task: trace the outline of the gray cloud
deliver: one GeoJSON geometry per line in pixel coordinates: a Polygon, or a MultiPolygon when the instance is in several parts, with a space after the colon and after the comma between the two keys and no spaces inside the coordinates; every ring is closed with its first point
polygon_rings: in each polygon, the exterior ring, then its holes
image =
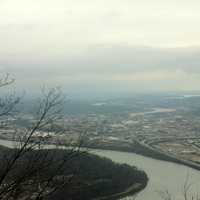
{"type": "Polygon", "coordinates": [[[198,25],[200,21],[200,14],[199,10],[200,2],[196,0],[154,0],[150,1],[144,0],[92,0],[68,0],[54,0],[50,1],[46,0],[19,0],[15,2],[12,0],[0,1],[0,10],[1,14],[0,23],[0,70],[2,73],[9,72],[17,79],[16,84],[33,88],[44,83],[52,85],[58,84],[74,88],[116,88],[143,89],[155,88],[155,90],[188,89],[196,89],[200,83],[199,79],[200,69],[200,40],[199,36],[200,32],[200,28],[198,25]]]}

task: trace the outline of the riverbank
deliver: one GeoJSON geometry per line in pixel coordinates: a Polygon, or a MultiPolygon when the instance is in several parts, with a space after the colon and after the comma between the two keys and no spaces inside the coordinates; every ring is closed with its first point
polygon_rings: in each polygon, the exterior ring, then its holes
{"type": "Polygon", "coordinates": [[[131,186],[123,192],[111,195],[110,196],[102,197],[94,199],[92,200],[114,200],[123,198],[128,196],[135,195],[139,192],[143,190],[146,186],[147,185],[143,185],[138,183],[139,184],[135,184],[131,186]]]}
{"type": "MultiPolygon", "coordinates": [[[[100,141],[84,142],[81,147],[95,149],[110,150],[124,152],[133,153],[158,160],[171,162],[187,166],[197,170],[200,170],[200,164],[181,159],[178,158],[174,156],[158,150],[144,143],[142,143],[136,140],[133,141],[128,143],[127,142],[117,141],[113,141],[109,143],[99,142],[100,141]]],[[[4,138],[0,138],[0,145],[5,146],[11,148],[13,148],[13,143],[17,142],[18,141],[7,140],[4,138]]],[[[50,148],[54,148],[55,145],[51,143],[46,143],[48,144],[44,144],[50,148]]],[[[60,141],[60,146],[64,145],[65,147],[66,145],[64,142],[63,145],[60,141]]]]}
{"type": "Polygon", "coordinates": [[[85,144],[85,147],[96,149],[109,150],[125,152],[134,153],[148,157],[159,160],[171,162],[184,165],[192,168],[198,170],[200,170],[200,165],[196,163],[186,160],[180,159],[174,156],[160,151],[144,143],[142,143],[136,140],[135,139],[132,143],[113,141],[108,144],[108,143],[99,142],[101,143],[95,142],[85,144]]]}

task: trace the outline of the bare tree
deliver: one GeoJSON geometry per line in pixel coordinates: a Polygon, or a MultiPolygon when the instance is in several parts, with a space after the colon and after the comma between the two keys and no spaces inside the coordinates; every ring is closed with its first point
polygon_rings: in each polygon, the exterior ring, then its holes
{"type": "MultiPolygon", "coordinates": [[[[183,187],[182,194],[182,199],[185,200],[200,200],[200,198],[198,194],[199,193],[195,194],[197,195],[191,194],[191,190],[190,192],[192,185],[189,181],[189,174],[187,174],[183,187]]],[[[163,192],[159,192],[160,196],[163,200],[176,200],[168,190],[167,190],[163,192]]]]}
{"type": "MultiPolygon", "coordinates": [[[[2,148],[0,155],[1,162],[0,165],[0,199],[5,200],[16,200],[21,199],[26,200],[30,199],[37,200],[46,198],[57,191],[64,186],[70,185],[76,175],[78,169],[71,170],[71,174],[63,175],[63,171],[66,170],[66,166],[70,168],[70,163],[73,158],[79,156],[81,152],[80,150],[81,140],[77,142],[77,146],[71,147],[67,150],[63,150],[58,145],[54,145],[54,149],[50,149],[40,135],[41,131],[49,132],[53,130],[55,134],[65,133],[65,130],[63,126],[59,126],[59,129],[54,129],[52,128],[62,121],[63,97],[59,88],[53,88],[49,90],[43,90],[43,93],[42,97],[38,103],[38,108],[35,113],[35,117],[30,124],[22,129],[15,131],[13,138],[16,142],[15,148],[11,149],[6,148],[2,148]]],[[[20,100],[21,99],[11,94],[9,97],[0,98],[0,117],[5,118],[11,115],[20,100]]],[[[0,80],[0,88],[10,85],[14,80],[7,75],[6,77],[0,80]]]]}

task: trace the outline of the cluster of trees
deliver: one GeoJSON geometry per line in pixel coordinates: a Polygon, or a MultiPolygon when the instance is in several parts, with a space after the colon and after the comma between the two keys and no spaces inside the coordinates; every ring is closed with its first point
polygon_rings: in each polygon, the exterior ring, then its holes
{"type": "MultiPolygon", "coordinates": [[[[65,200],[67,196],[69,199],[84,200],[94,199],[99,197],[112,195],[118,193],[124,192],[128,188],[133,185],[137,183],[141,184],[141,190],[146,186],[148,179],[145,173],[133,167],[123,164],[117,164],[108,159],[99,157],[88,153],[85,153],[80,156],[75,158],[76,159],[71,160],[70,169],[67,165],[62,174],[66,177],[70,177],[70,174],[73,174],[75,168],[76,170],[76,176],[71,183],[70,188],[64,187],[52,195],[49,199],[55,200],[59,199],[60,200],[65,200]]],[[[58,154],[65,153],[60,151],[58,154]]]]}
{"type": "MultiPolygon", "coordinates": [[[[103,196],[106,196],[125,191],[129,187],[139,183],[141,184],[141,189],[146,186],[148,179],[145,173],[133,167],[131,167],[125,164],[117,164],[108,159],[99,157],[85,152],[75,156],[72,154],[71,150],[61,149],[44,149],[40,150],[36,150],[27,153],[19,158],[11,171],[10,171],[1,187],[1,195],[0,199],[47,199],[54,200],[74,199],[87,200],[103,196]],[[65,157],[69,160],[64,161],[65,157]]],[[[0,160],[4,161],[0,163],[0,169],[4,169],[7,164],[5,157],[7,157],[10,161],[16,154],[17,149],[9,149],[1,146],[0,160]]]]}

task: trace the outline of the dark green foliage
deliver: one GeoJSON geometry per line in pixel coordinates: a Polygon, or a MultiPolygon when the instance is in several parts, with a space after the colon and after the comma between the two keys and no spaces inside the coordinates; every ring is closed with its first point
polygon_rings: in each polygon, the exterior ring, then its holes
{"type": "MultiPolygon", "coordinates": [[[[72,169],[79,167],[77,181],[80,185],[75,184],[73,189],[69,191],[68,188],[64,188],[55,194],[51,199],[66,199],[67,196],[71,196],[72,199],[88,200],[96,197],[105,196],[125,191],[126,189],[136,183],[141,183],[145,187],[148,179],[145,173],[141,171],[134,167],[129,166],[125,164],[117,164],[106,158],[101,158],[97,156],[88,153],[81,155],[78,159],[74,159],[71,163],[70,162],[72,169]]],[[[67,167],[64,171],[66,176],[66,172],[71,173],[67,167]]]]}
{"type": "MultiPolygon", "coordinates": [[[[28,181],[24,176],[25,182],[29,182],[31,180],[40,179],[41,183],[45,183],[46,179],[50,177],[56,177],[52,184],[62,185],[63,178],[69,179],[63,187],[58,188],[55,193],[50,195],[45,199],[54,200],[64,200],[66,199],[87,200],[103,196],[113,195],[112,194],[124,192],[128,188],[136,183],[140,183],[143,189],[146,185],[148,179],[145,173],[134,167],[129,166],[126,164],[117,164],[106,158],[101,158],[95,155],[83,152],[82,152],[77,155],[73,156],[69,160],[70,151],[68,150],[38,150],[30,152],[25,155],[17,162],[12,171],[7,178],[7,182],[15,180],[22,177],[22,174],[27,175],[30,171],[30,175],[26,178],[30,179],[28,181]],[[69,159],[59,170],[57,170],[60,163],[66,156],[69,159]],[[39,169],[40,165],[42,170],[38,170],[37,176],[34,172],[34,169],[39,169]]],[[[2,160],[4,156],[12,158],[12,157],[18,149],[9,149],[2,147],[0,155],[2,160]]],[[[24,187],[20,188],[22,193],[24,189],[33,191],[38,189],[32,185],[31,187],[24,187]]],[[[4,172],[4,162],[1,162],[1,172],[4,172]]]]}

